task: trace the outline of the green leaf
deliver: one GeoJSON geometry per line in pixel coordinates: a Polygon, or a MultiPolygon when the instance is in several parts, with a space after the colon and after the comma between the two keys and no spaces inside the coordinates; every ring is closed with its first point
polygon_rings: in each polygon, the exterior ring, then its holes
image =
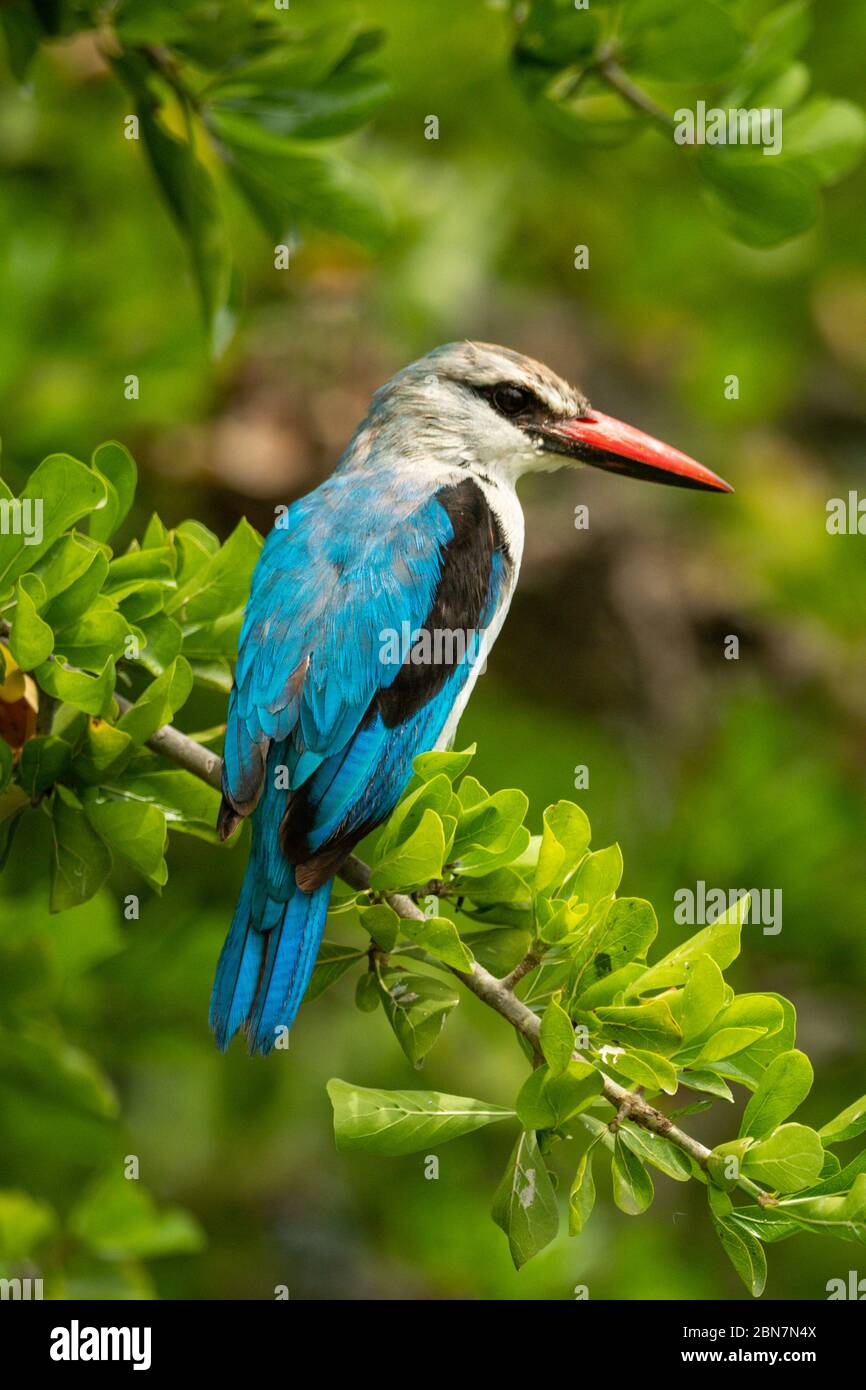
{"type": "Polygon", "coordinates": [[[276,241],[281,241],[287,229],[296,223],[318,225],[371,247],[382,243],[386,225],[380,198],[371,183],[358,169],[331,155],[323,157],[298,144],[270,134],[244,117],[212,110],[207,117],[209,129],[218,141],[227,168],[263,226],[276,241]]]}
{"type": "Polygon", "coordinates": [[[79,905],[92,897],[106,879],[111,868],[111,855],[101,838],[92,828],[73,795],[59,784],[53,796],[50,809],[53,843],[51,883],[49,904],[51,912],[58,912],[79,905]]]}
{"type": "Polygon", "coordinates": [[[112,1171],[96,1181],[74,1209],[70,1219],[70,1233],[102,1258],[115,1260],[127,1257],[150,1258],[172,1254],[198,1252],[204,1244],[204,1236],[193,1216],[178,1207],[158,1210],[151,1196],[138,1181],[126,1179],[117,1172],[112,1171]]]}
{"type": "Polygon", "coordinates": [[[320,946],[316,962],[305,997],[306,1003],[316,999],[335,983],[353,967],[366,961],[367,957],[365,952],[349,946],[330,942],[323,942],[320,946]]]}
{"type": "MultiPolygon", "coordinates": [[[[13,1069],[17,1084],[23,1084],[31,1095],[54,1106],[59,1103],[65,1110],[76,1112],[76,1116],[85,1115],[114,1120],[118,1114],[117,1096],[109,1080],[92,1057],[67,1042],[61,1034],[40,1024],[17,1026],[13,1037],[6,1036],[3,1041],[4,1070],[13,1069]]],[[[73,934],[81,929],[81,922],[70,927],[73,934]]],[[[105,945],[104,941],[96,945],[96,956],[105,945]]]]}
{"type": "Polygon", "coordinates": [[[378,978],[375,972],[368,970],[358,978],[355,994],[355,1005],[361,1012],[368,1013],[374,1012],[380,1007],[382,994],[378,978]]]}
{"type": "Polygon", "coordinates": [[[243,619],[243,609],[239,609],[234,612],[196,626],[187,625],[184,629],[184,651],[189,655],[204,660],[212,660],[216,658],[234,658],[238,648],[243,619]]]}
{"type": "MultiPolygon", "coordinates": [[[[513,789],[504,789],[478,800],[473,798],[472,805],[465,806],[461,814],[451,853],[453,859],[463,861],[468,858],[471,850],[477,847],[495,852],[510,850],[528,809],[528,799],[523,792],[513,789]]],[[[472,783],[474,779],[464,778],[460,791],[462,795],[467,782],[472,783]]],[[[481,871],[486,872],[494,866],[490,864],[481,871]]]]}
{"type": "Polygon", "coordinates": [[[137,471],[135,463],[128,451],[119,443],[112,441],[100,445],[93,453],[92,466],[106,485],[106,503],[90,514],[89,523],[90,535],[100,541],[108,541],[123,523],[133,503],[137,482],[137,471]]]}
{"type": "Polygon", "coordinates": [[[463,810],[467,811],[487,800],[490,795],[475,777],[470,774],[463,777],[456,791],[457,798],[463,810]]]}
{"type": "Polygon", "coordinates": [[[167,880],[167,868],[164,857],[167,834],[165,817],[156,806],[142,802],[116,799],[99,799],[95,789],[84,798],[85,812],[93,828],[110,849],[121,855],[149,881],[156,886],[163,886],[167,880]]]}
{"type": "Polygon", "coordinates": [[[120,610],[128,622],[138,624],[144,620],[161,614],[166,596],[166,588],[159,581],[141,581],[140,586],[117,601],[120,610]]]}
{"type": "Polygon", "coordinates": [[[166,605],[167,612],[190,624],[216,620],[242,606],[248,597],[251,578],[262,544],[262,538],[243,518],[218,551],[181,586],[166,605]]]}
{"type": "Polygon", "coordinates": [[[832,1120],[828,1122],[818,1131],[825,1146],[843,1142],[855,1137],[866,1130],[866,1096],[863,1096],[849,1106],[832,1120]]]}
{"type": "Polygon", "coordinates": [[[577,1010],[593,1010],[602,1005],[608,1005],[618,1001],[624,997],[629,987],[644,971],[644,962],[633,962],[608,975],[603,976],[587,989],[581,989],[574,1001],[577,1010]]]}
{"type": "Polygon", "coordinates": [[[761,1242],[772,1243],[786,1239],[798,1233],[799,1227],[778,1206],[766,1207],[755,1205],[741,1205],[731,1211],[731,1223],[736,1230],[744,1230],[761,1242]]]}
{"type": "Polygon", "coordinates": [[[118,727],[137,743],[146,743],[161,726],[171,722],[178,709],[182,707],[191,692],[193,681],[189,663],[181,656],[173,661],[166,671],[151,682],[129,710],[124,713],[118,722],[118,727]]]}
{"type": "Polygon", "coordinates": [[[639,898],[620,898],[613,902],[605,915],[591,927],[573,954],[572,978],[572,996],[576,997],[604,977],[619,970],[637,957],[643,957],[656,935],[658,928],[655,913],[650,903],[639,898]]]}
{"type": "Polygon", "coordinates": [[[38,609],[45,605],[47,595],[41,580],[34,574],[25,574],[20,577],[15,587],[16,605],[9,642],[12,654],[22,670],[31,671],[48,659],[54,649],[54,635],[50,627],[39,615],[38,609]]]}
{"type": "Polygon", "coordinates": [[[377,860],[384,860],[394,848],[411,837],[421,824],[425,811],[431,810],[441,817],[447,812],[453,799],[450,780],[444,775],[435,775],[402,798],[390,817],[377,844],[377,860]]]}
{"type": "Polygon", "coordinates": [[[348,68],[329,74],[317,83],[299,81],[292,62],[279,64],[279,51],[265,69],[261,64],[233,69],[228,79],[220,81],[209,90],[208,101],[211,108],[253,120],[263,129],[277,136],[310,139],[328,138],[344,134],[369,120],[388,95],[389,85],[378,73],[348,68]]]}
{"type": "Polygon", "coordinates": [[[734,1098],[732,1092],[723,1079],[711,1070],[705,1070],[689,1068],[682,1073],[682,1083],[688,1087],[718,1096],[732,1102],[734,1098]]]}
{"type": "Polygon", "coordinates": [[[824,1161],[824,1153],[820,1138],[815,1131],[795,1122],[780,1126],[767,1138],[751,1146],[743,1157],[742,1170],[745,1175],[779,1192],[793,1192],[809,1186],[819,1179],[824,1161]]]}
{"type": "Polygon", "coordinates": [[[625,60],[628,66],[659,81],[697,83],[718,78],[732,71],[743,53],[744,39],[727,10],[714,0],[689,0],[687,7],[638,4],[631,13],[625,9],[631,26],[627,29],[625,60]],[[652,17],[653,9],[656,13],[656,23],[652,17]]]}
{"type": "Polygon", "coordinates": [[[559,1127],[592,1103],[602,1093],[603,1083],[600,1072],[588,1064],[571,1059],[564,1071],[554,1075],[546,1065],[537,1068],[528,1076],[519,1093],[516,1105],[517,1113],[523,1127],[528,1130],[540,1130],[559,1127]]]}
{"type": "Polygon", "coordinates": [[[741,1280],[754,1297],[760,1297],[766,1284],[767,1270],[766,1258],[762,1245],[750,1232],[730,1218],[722,1220],[713,1215],[712,1224],[724,1250],[741,1280]]]}
{"type": "Polygon", "coordinates": [[[0,535],[0,588],[5,588],[25,570],[32,569],[37,560],[48,551],[55,541],[77,521],[95,508],[105,497],[103,481],[89,468],[69,455],[54,454],[45,459],[31,474],[21,495],[22,500],[41,507],[42,521],[42,535],[40,543],[28,544],[22,529],[0,535]]]}
{"type": "Polygon", "coordinates": [[[723,1027],[709,1037],[702,1047],[695,1060],[697,1065],[721,1060],[742,1050],[764,1035],[767,1029],[743,1027],[723,1027]]]}
{"type": "Polygon", "coordinates": [[[784,1030],[786,1016],[782,1001],[777,996],[758,994],[737,995],[714,1019],[709,1035],[694,1041],[682,1049],[679,1055],[681,1065],[711,1061],[715,1063],[715,1070],[754,1089],[765,1069],[774,1056],[789,1049],[793,1040],[787,1041],[784,1030]]]}
{"type": "Polygon", "coordinates": [[[34,673],[37,682],[46,693],[87,713],[104,719],[110,712],[115,682],[115,670],[114,663],[110,658],[97,676],[66,669],[55,661],[49,661],[38,667],[34,673]]]}
{"type": "Polygon", "coordinates": [[[567,801],[560,801],[546,808],[543,818],[543,833],[533,883],[534,891],[549,893],[563,882],[575,867],[588,848],[591,835],[591,828],[587,815],[576,805],[567,801]]]}
{"type": "Polygon", "coordinates": [[[741,1121],[740,1134],[759,1139],[766,1137],[793,1113],[808,1095],[813,1083],[813,1070],[807,1055],[797,1050],[782,1052],[769,1064],[756,1091],[749,1101],[741,1121]]]}
{"type": "Polygon", "coordinates": [[[528,887],[517,867],[505,866],[484,874],[473,874],[465,880],[458,874],[462,893],[474,903],[480,905],[510,906],[531,914],[532,903],[528,887]]]}
{"type": "Polygon", "coordinates": [[[389,969],[379,976],[383,1007],[393,1030],[408,1060],[414,1065],[420,1064],[438,1039],[449,1014],[459,1004],[459,996],[455,988],[447,981],[427,975],[414,974],[398,969],[389,969]]]}
{"type": "Polygon", "coordinates": [[[138,661],[154,676],[162,675],[172,664],[181,651],[183,640],[181,627],[164,613],[159,613],[141,620],[136,624],[145,639],[145,645],[140,649],[138,661]]]}
{"type": "Polygon", "coordinates": [[[231,261],[226,230],[213,181],[204,166],[196,157],[189,144],[169,133],[143,101],[139,100],[138,111],[142,139],[153,171],[168,206],[187,245],[209,339],[215,352],[219,353],[231,335],[233,320],[230,304],[232,295],[231,261]]]}
{"type": "Polygon", "coordinates": [[[453,848],[449,851],[449,859],[459,858],[459,866],[458,875],[461,880],[468,880],[470,884],[473,877],[487,878],[498,869],[519,862],[530,843],[530,832],[523,826],[518,826],[507,839],[508,828],[507,825],[498,841],[499,848],[488,848],[477,846],[462,851],[459,856],[454,855],[453,848]]]}
{"type": "Polygon", "coordinates": [[[104,556],[103,547],[88,538],[73,533],[61,536],[32,567],[43,583],[49,602],[73,585],[88,569],[98,555],[104,556]]]}
{"type": "Polygon", "coordinates": [[[716,1024],[753,1025],[762,1024],[767,1030],[766,1034],[734,1057],[721,1060],[713,1069],[728,1078],[755,1090],[764,1071],[774,1057],[794,1046],[796,1034],[796,1015],[793,1005],[781,996],[774,994],[747,994],[737,996],[716,1020],[716,1024]]]}
{"type": "Polygon", "coordinates": [[[660,1090],[672,1095],[676,1093],[678,1086],[677,1072],[672,1063],[658,1053],[632,1048],[617,1058],[615,1065],[617,1071],[634,1084],[644,1087],[651,1091],[660,1090]]]}
{"type": "Polygon", "coordinates": [[[619,844],[614,844],[595,852],[587,854],[579,867],[570,887],[572,895],[582,902],[586,902],[591,909],[596,907],[602,900],[614,894],[619,886],[623,871],[623,859],[619,844]]]}
{"type": "Polygon", "coordinates": [[[592,1169],[593,1151],[598,1139],[594,1138],[579,1160],[569,1194],[569,1235],[577,1235],[581,1233],[590,1217],[595,1203],[596,1191],[592,1169]]]}
{"type": "Polygon", "coordinates": [[[552,1075],[557,1075],[565,1071],[571,1059],[575,1046],[575,1035],[573,1026],[568,1013],[561,1007],[558,994],[553,997],[542,1015],[540,1027],[540,1043],[541,1049],[552,1075]]]}
{"type": "Polygon", "coordinates": [[[502,1180],[495,1195],[491,1214],[494,1221],[507,1236],[513,1263],[518,1270],[557,1236],[559,1225],[559,1215],[555,1193],[534,1132],[524,1132],[517,1140],[502,1180]]]}
{"type": "Polygon", "coordinates": [[[421,946],[430,954],[441,960],[446,964],[462,971],[470,971],[474,962],[472,954],[462,940],[453,922],[443,917],[432,917],[419,921],[402,918],[399,925],[403,933],[408,939],[421,946]]]}
{"type": "Polygon", "coordinates": [[[84,669],[93,673],[99,673],[110,659],[117,660],[123,655],[125,645],[131,631],[125,618],[106,599],[97,599],[95,606],[68,626],[56,632],[54,645],[58,656],[74,667],[84,669]]]}
{"type": "Polygon", "coordinates": [[[781,1202],[776,1209],[781,1214],[795,1222],[798,1227],[817,1233],[833,1235],[838,1238],[866,1243],[866,1174],[861,1173],[855,1178],[850,1191],[841,1195],[813,1196],[781,1202]]]}
{"type": "Polygon", "coordinates": [[[681,1041],[681,1034],[666,1002],[657,998],[644,1005],[599,1007],[594,1012],[604,1027],[605,1033],[625,1047],[636,1047],[666,1055],[675,1051],[681,1041]]]}
{"type": "Polygon", "coordinates": [[[751,246],[761,249],[772,248],[808,230],[817,219],[819,208],[817,187],[806,167],[763,157],[759,152],[734,146],[705,147],[701,148],[698,167],[705,181],[708,200],[713,210],[730,233],[751,246]]]}
{"type": "MultiPolygon", "coordinates": [[[[91,549],[85,550],[85,544],[70,536],[62,540],[72,542],[76,551],[81,552],[87,557],[85,565],[79,570],[75,551],[68,555],[68,562],[77,572],[71,582],[64,584],[62,574],[55,575],[53,566],[45,577],[46,589],[51,581],[63,585],[56,592],[56,596],[49,601],[44,614],[45,620],[56,630],[64,628],[83,616],[95,601],[107,578],[109,571],[109,561],[104,551],[93,543],[91,549]]],[[[55,546],[49,554],[54,555],[55,546]]]]}
{"type": "Polygon", "coordinates": [[[634,1215],[642,1214],[651,1204],[654,1194],[652,1179],[640,1159],[617,1132],[615,1140],[612,1167],[613,1198],[616,1204],[625,1214],[634,1215]]]}
{"type": "Polygon", "coordinates": [[[745,66],[750,73],[776,69],[780,63],[793,58],[804,46],[808,40],[811,26],[811,0],[790,0],[774,8],[760,18],[753,31],[745,66]]]}
{"type": "Polygon", "coordinates": [[[226,696],[230,694],[233,682],[233,674],[229,662],[224,660],[204,661],[190,658],[190,666],[195,684],[220,693],[226,696]]]}
{"type": "Polygon", "coordinates": [[[108,575],[104,585],[105,591],[118,602],[142,587],[145,582],[157,582],[166,587],[173,586],[177,560],[176,551],[170,546],[143,548],[134,543],[125,553],[111,560],[108,575]]]}
{"type": "Polygon", "coordinates": [[[640,1127],[630,1120],[622,1121],[617,1132],[624,1144],[643,1162],[650,1164],[676,1181],[689,1181],[693,1175],[691,1163],[687,1156],[674,1144],[665,1137],[640,1127]]]}
{"type": "Polygon", "coordinates": [[[80,742],[73,755],[72,770],[75,778],[87,784],[99,784],[120,773],[134,751],[134,744],[128,735],[105,721],[97,718],[91,718],[86,721],[80,742]]]}
{"type": "Polygon", "coordinates": [[[573,940],[578,926],[583,920],[588,910],[586,904],[579,904],[575,909],[567,900],[554,898],[538,898],[536,905],[536,922],[540,939],[547,944],[558,944],[573,940]]]}
{"type": "Polygon", "coordinates": [[[742,925],[748,906],[748,896],[738,900],[734,907],[669,953],[663,959],[647,969],[627,991],[630,996],[686,983],[689,964],[703,956],[709,956],[723,971],[739,954],[742,925]]]}
{"type": "Polygon", "coordinates": [[[220,803],[220,793],[190,773],[179,769],[155,767],[152,771],[143,771],[136,767],[110,774],[106,773],[102,779],[107,790],[137,800],[151,803],[160,809],[171,829],[195,835],[212,841],[216,840],[215,825],[220,803]]]}
{"type": "Polygon", "coordinates": [[[530,931],[514,927],[504,927],[463,933],[462,938],[478,963],[499,978],[509,973],[527,955],[531,941],[530,931]]]}
{"type": "Polygon", "coordinates": [[[426,781],[443,773],[452,783],[465,772],[477,749],[477,744],[474,743],[462,751],[447,750],[447,751],[434,750],[417,755],[413,761],[413,768],[417,776],[426,781]]]}
{"type": "Polygon", "coordinates": [[[430,881],[441,877],[446,846],[442,820],[436,812],[429,808],[424,811],[419,825],[412,835],[375,865],[371,877],[371,885],[375,891],[408,891],[425,886],[430,881]]]}
{"type": "Polygon", "coordinates": [[[791,161],[798,170],[806,171],[823,183],[841,178],[859,162],[866,146],[866,116],[861,108],[849,101],[832,99],[826,96],[815,96],[795,111],[785,114],[781,159],[791,161]]]}
{"type": "Polygon", "coordinates": [[[680,1020],[683,1036],[686,1041],[705,1032],[723,1007],[725,1000],[725,982],[721,971],[713,958],[705,954],[687,965],[680,1020]]]}
{"type": "Polygon", "coordinates": [[[69,765],[72,749],[64,739],[50,735],[32,737],[24,745],[21,751],[18,770],[19,781],[31,800],[36,801],[63,775],[69,765]]]}
{"type": "Polygon", "coordinates": [[[327,1089],[333,1108],[336,1146],[339,1151],[364,1151],[384,1156],[402,1156],[432,1148],[500,1120],[512,1117],[514,1112],[506,1108],[469,1098],[430,1091],[389,1091],[359,1087],[335,1078],[328,1082],[327,1089]]]}
{"type": "Polygon", "coordinates": [[[393,950],[399,936],[401,921],[397,913],[386,903],[379,903],[369,906],[359,905],[358,911],[361,927],[369,934],[381,951],[389,953],[393,950]]]}

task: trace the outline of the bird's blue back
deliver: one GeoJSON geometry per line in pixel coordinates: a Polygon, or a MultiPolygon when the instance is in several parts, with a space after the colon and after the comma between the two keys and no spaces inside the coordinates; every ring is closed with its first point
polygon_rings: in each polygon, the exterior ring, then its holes
{"type": "Polygon", "coordinates": [[[251,1049],[269,1052],[281,1027],[290,1026],[306,989],[325,922],[331,878],[355,843],[389,815],[410,778],[414,755],[435,745],[471,669],[473,653],[450,667],[409,671],[386,645],[387,634],[423,629],[435,621],[482,628],[489,623],[504,594],[508,559],[495,535],[495,524],[478,488],[467,483],[433,492],[424,477],[349,468],[339,470],[313,493],[295,502],[268,537],[255,571],[241,638],[225,738],[223,828],[227,833],[241,815],[253,813],[253,841],[247,875],[217,973],[210,1016],[221,1047],[244,1025],[251,1049]]]}

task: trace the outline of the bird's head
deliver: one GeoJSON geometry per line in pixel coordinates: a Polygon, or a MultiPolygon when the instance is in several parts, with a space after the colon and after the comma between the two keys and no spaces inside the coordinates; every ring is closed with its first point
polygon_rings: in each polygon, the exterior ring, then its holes
{"type": "Polygon", "coordinates": [[[587,464],[626,475],[682,487],[729,492],[731,486],[697,461],[635,428],[593,409],[585,397],[543,364],[508,349],[483,343],[463,342],[439,347],[398,373],[375,397],[365,426],[397,453],[491,471],[514,478],[527,471],[557,468],[564,464],[587,464]]]}

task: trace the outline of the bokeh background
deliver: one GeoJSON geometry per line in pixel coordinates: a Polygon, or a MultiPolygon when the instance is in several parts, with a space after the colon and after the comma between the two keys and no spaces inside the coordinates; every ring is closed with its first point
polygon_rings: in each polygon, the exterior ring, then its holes
{"type": "MultiPolygon", "coordinates": [[[[828,192],[818,226],[775,251],[751,251],[719,229],[677,149],[651,131],[625,147],[592,151],[540,125],[509,73],[510,28],[501,7],[472,0],[361,0],[356,9],[388,34],[378,61],[393,95],[350,148],[391,207],[392,235],[375,254],[328,234],[305,234],[280,272],[269,240],[233,202],[229,212],[246,294],[237,335],[219,362],[208,353],[185,253],[135,145],[121,138],[127,101],[86,36],[41,54],[23,93],[5,69],[0,78],[0,405],[4,474],[15,486],[45,453],[64,449],[85,458],[103,438],[120,438],[136,455],[142,479],[129,537],[157,510],[169,526],[194,515],[225,537],[241,514],[266,531],[276,506],[314,487],[333,467],[371,392],[405,362],[448,339],[485,338],[537,356],[580,385],[597,406],[665,437],[732,481],[737,494],[722,499],[570,471],[526,483],[526,570],[507,625],[465,718],[459,742],[479,741],[476,773],[486,785],[525,787],[536,822],[549,801],[575,795],[593,820],[595,848],[618,839],[626,860],[623,890],[654,901],[664,949],[675,943],[673,892],[695,884],[783,890],[783,932],[773,937],[747,926],[736,987],[779,990],[793,998],[818,1079],[803,1119],[820,1124],[864,1090],[866,658],[862,638],[866,583],[862,537],[827,535],[826,502],[862,485],[866,421],[866,183],[860,170],[828,192]],[[141,377],[140,400],[123,398],[127,373],[141,377]],[[589,789],[574,794],[574,768],[589,766],[589,789]],[[574,507],[589,504],[589,530],[575,530],[574,507]],[[589,269],[574,269],[575,245],[589,246],[589,269]],[[740,637],[739,660],[724,659],[727,635],[740,637]],[[440,118],[439,141],[423,138],[428,115],[440,118]],[[739,400],[725,398],[728,375],[740,377],[739,400]]],[[[470,999],[457,1012],[418,1080],[381,1016],[355,1010],[350,976],[301,1013],[289,1054],[249,1060],[239,1044],[221,1058],[207,1029],[208,991],[246,857],[182,836],[170,841],[170,881],[160,898],[143,891],[140,921],[122,920],[123,874],[85,908],[48,917],[40,825],[34,817],[3,877],[0,907],[0,1019],[4,1038],[61,1028],[73,1075],[83,1052],[96,1060],[119,1097],[118,1115],[99,1114],[45,1067],[27,1079],[0,1054],[0,1187],[24,1189],[64,1214],[115,1156],[135,1153],[154,1196],[191,1212],[203,1233],[198,1251],[145,1261],[88,1262],[57,1249],[42,1270],[57,1292],[266,1299],[283,1283],[294,1298],[569,1298],[580,1283],[597,1299],[744,1297],[706,1219],[702,1189],[660,1181],[650,1214],[630,1219],[603,1197],[583,1237],[559,1240],[517,1275],[488,1210],[511,1140],[495,1127],[441,1150],[439,1181],[425,1181],[421,1156],[389,1161],[335,1153],[325,1083],[331,1075],[382,1087],[424,1086],[509,1103],[526,1064],[502,1024],[470,999]]],[[[860,97],[866,14],[859,0],[822,0],[808,53],[816,89],[860,97]]],[[[802,1236],[770,1251],[769,1297],[823,1297],[826,1279],[847,1274],[851,1248],[802,1236]]],[[[221,722],[223,698],[198,692],[181,718],[190,731],[221,722]]],[[[736,1126],[721,1106],[690,1121],[705,1143],[729,1138],[736,1126]]]]}

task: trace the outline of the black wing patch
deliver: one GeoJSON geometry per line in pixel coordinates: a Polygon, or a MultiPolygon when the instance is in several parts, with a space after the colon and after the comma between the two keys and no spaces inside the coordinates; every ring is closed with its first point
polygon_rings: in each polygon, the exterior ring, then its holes
{"type": "MultiPolygon", "coordinates": [[[[478,631],[489,597],[494,554],[498,551],[510,569],[511,559],[500,525],[482,490],[474,480],[467,478],[460,483],[437,490],[436,497],[447,513],[452,525],[453,537],[441,550],[441,575],[432,607],[423,625],[426,633],[478,631]]],[[[379,712],[386,727],[395,727],[409,719],[442,689],[463,655],[458,643],[443,645],[444,659],[435,663],[405,661],[393,684],[377,693],[367,717],[379,712]]]]}

